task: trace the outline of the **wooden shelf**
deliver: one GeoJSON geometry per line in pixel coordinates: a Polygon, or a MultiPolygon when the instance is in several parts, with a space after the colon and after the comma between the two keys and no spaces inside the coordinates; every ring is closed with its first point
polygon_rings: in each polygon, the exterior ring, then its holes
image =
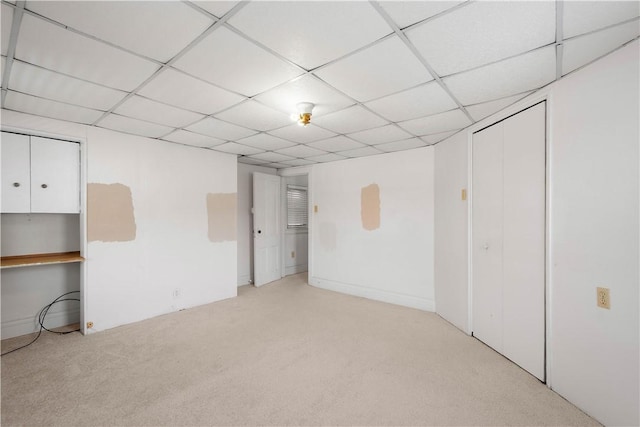
{"type": "Polygon", "coordinates": [[[84,261],[84,258],[80,256],[80,251],[76,252],[56,253],[36,254],[0,257],[0,268],[12,268],[42,265],[68,263],[80,262],[84,261]]]}

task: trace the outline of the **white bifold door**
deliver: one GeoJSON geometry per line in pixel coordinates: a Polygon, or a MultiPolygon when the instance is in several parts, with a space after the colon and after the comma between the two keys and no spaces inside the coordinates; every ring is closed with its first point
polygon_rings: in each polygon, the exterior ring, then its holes
{"type": "Polygon", "coordinates": [[[281,227],[280,210],[281,202],[280,198],[281,180],[279,176],[254,172],[253,177],[253,231],[254,253],[254,286],[260,286],[281,278],[281,227]]]}
{"type": "Polygon", "coordinates": [[[472,325],[473,335],[541,380],[545,380],[545,140],[545,103],[543,102],[473,134],[472,265],[472,325]]]}

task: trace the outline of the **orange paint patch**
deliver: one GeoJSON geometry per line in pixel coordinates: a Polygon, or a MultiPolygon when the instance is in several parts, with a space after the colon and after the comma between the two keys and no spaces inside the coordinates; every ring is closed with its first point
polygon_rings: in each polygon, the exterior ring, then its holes
{"type": "Polygon", "coordinates": [[[362,225],[365,230],[371,231],[380,228],[380,192],[377,184],[372,184],[361,189],[361,215],[362,225]]]}

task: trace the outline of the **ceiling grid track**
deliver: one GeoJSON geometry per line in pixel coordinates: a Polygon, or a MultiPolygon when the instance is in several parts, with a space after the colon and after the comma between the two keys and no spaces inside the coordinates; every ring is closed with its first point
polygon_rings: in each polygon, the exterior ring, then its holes
{"type": "MultiPolygon", "coordinates": [[[[447,41],[447,31],[466,31],[467,38],[457,38],[463,43],[484,25],[481,2],[468,0],[435,7],[416,5],[404,6],[373,0],[362,6],[369,15],[355,14],[340,24],[334,37],[324,33],[341,18],[342,8],[334,5],[333,13],[317,18],[327,20],[314,34],[306,34],[306,24],[287,36],[286,21],[305,11],[279,6],[272,23],[264,10],[257,14],[250,1],[231,2],[218,8],[190,0],[179,0],[190,12],[182,11],[200,25],[196,31],[175,33],[189,35],[178,45],[168,46],[158,55],[147,49],[139,50],[128,39],[111,36],[117,27],[103,33],[52,12],[30,7],[26,0],[0,1],[6,11],[4,34],[4,73],[0,83],[2,108],[93,126],[161,141],[234,154],[248,163],[280,168],[289,164],[315,163],[434,145],[483,118],[485,113],[518,102],[525,96],[571,74],[640,38],[633,28],[640,20],[637,8],[604,5],[592,12],[594,23],[574,29],[579,14],[589,15],[589,8],[579,8],[558,0],[544,7],[544,41],[519,45],[523,48],[504,51],[505,57],[487,56],[488,62],[472,62],[439,74],[438,53],[427,53],[439,39],[424,39],[419,34],[432,34],[443,16],[450,20],[476,18],[472,26],[441,28],[447,41]],[[102,83],[91,81],[91,74],[72,75],[73,69],[56,67],[54,63],[37,61],[25,49],[39,44],[37,29],[46,26],[56,37],[68,31],[75,39],[84,38],[111,61],[102,69],[120,73],[129,60],[145,71],[125,84],[112,79],[99,79],[102,83]],[[544,57],[545,86],[531,87],[534,81],[514,87],[518,93],[487,89],[484,94],[464,102],[467,88],[459,82],[484,73],[487,66],[509,70],[510,63],[527,63],[526,54],[533,58],[544,57]],[[245,49],[260,58],[268,58],[284,70],[263,83],[258,80],[271,72],[266,63],[240,59],[238,64],[252,64],[251,73],[226,80],[216,78],[206,70],[245,49]],[[286,119],[293,111],[294,101],[316,101],[318,107],[309,133],[302,131],[286,119]],[[335,47],[306,61],[287,54],[287,40],[325,48],[324,41],[346,44],[341,50],[335,47]],[[374,78],[404,78],[401,83],[366,87],[354,92],[349,84],[363,83],[361,75],[371,68],[374,78]],[[588,51],[590,40],[609,40],[608,52],[591,49],[595,55],[580,61],[568,72],[566,60],[588,51]],[[399,42],[407,71],[399,71],[404,61],[373,54],[399,42]],[[234,50],[202,49],[197,47],[221,37],[220,26],[234,50]],[[356,43],[347,36],[354,31],[354,21],[366,32],[370,25],[377,29],[356,43]],[[167,94],[181,89],[160,82],[176,81],[185,85],[183,93],[167,94]],[[430,105],[419,115],[411,109],[412,102],[430,105]],[[83,89],[96,95],[95,101],[80,94],[83,89]],[[254,33],[248,25],[267,27],[254,33]],[[423,92],[439,94],[436,98],[424,97],[423,92]],[[255,84],[249,88],[246,78],[252,78],[255,84]],[[203,56],[198,66],[196,50],[203,56]],[[207,101],[209,92],[217,101],[207,101]],[[193,58],[195,66],[186,67],[193,58]],[[584,38],[573,45],[568,42],[584,38]],[[382,64],[378,73],[375,64],[382,64]],[[18,41],[22,50],[16,52],[18,41]]],[[[532,28],[523,27],[523,38],[538,22],[530,19],[532,28]]],[[[501,46],[500,38],[486,47],[490,50],[501,46]]],[[[148,47],[159,42],[160,36],[147,39],[148,47]]],[[[129,28],[128,37],[146,36],[129,28]]],[[[166,23],[186,25],[166,15],[166,23]]],[[[158,27],[159,34],[171,33],[170,27],[158,27]]],[[[68,12],[76,20],[79,12],[72,6],[68,12]]],[[[309,25],[318,19],[307,14],[309,25]]],[[[91,16],[102,23],[102,15],[91,16]]],[[[511,26],[515,36],[520,28],[511,26]]],[[[74,58],[90,67],[81,57],[74,58]]],[[[58,43],[63,52],[65,43],[58,43]]]]}
{"type": "Polygon", "coordinates": [[[460,110],[464,113],[471,122],[472,123],[476,122],[463,105],[454,95],[424,57],[420,53],[415,46],[408,38],[403,31],[399,29],[399,28],[383,8],[379,5],[378,1],[370,0],[370,3],[383,18],[403,42],[411,51],[443,89],[458,106],[460,110]]]}
{"type": "Polygon", "coordinates": [[[563,61],[563,52],[564,48],[563,43],[563,14],[564,4],[563,0],[556,0],[556,37],[555,41],[556,51],[556,81],[562,77],[563,61]]]}
{"type": "Polygon", "coordinates": [[[20,0],[15,5],[10,36],[9,44],[7,53],[6,62],[1,85],[1,105],[3,109],[5,106],[5,101],[8,90],[8,85],[14,60],[17,41],[25,6],[26,1],[20,0]]]}

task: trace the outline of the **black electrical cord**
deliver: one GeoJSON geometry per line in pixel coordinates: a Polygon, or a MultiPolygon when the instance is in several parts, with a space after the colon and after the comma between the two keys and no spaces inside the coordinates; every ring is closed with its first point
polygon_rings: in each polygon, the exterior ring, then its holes
{"type": "Polygon", "coordinates": [[[22,346],[6,352],[1,354],[0,353],[0,357],[11,353],[29,346],[38,340],[43,330],[60,335],[63,335],[75,332],[79,332],[80,329],[69,331],[60,332],[51,330],[44,326],[44,322],[47,314],[49,310],[54,304],[65,301],[80,301],[80,298],[62,298],[68,295],[75,293],[79,293],[81,291],[71,291],[59,296],[52,302],[41,309],[38,315],[38,320],[40,327],[38,333],[34,339],[30,342],[22,346]]]}

